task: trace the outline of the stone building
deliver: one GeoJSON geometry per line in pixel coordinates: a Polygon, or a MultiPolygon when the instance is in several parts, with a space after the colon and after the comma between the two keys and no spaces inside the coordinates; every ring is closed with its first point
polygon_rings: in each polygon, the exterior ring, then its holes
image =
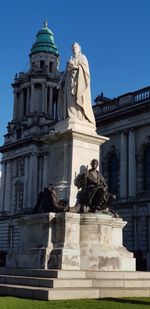
{"type": "MultiPolygon", "coordinates": [[[[36,41],[33,45],[29,56],[30,60],[30,67],[27,73],[21,72],[16,75],[12,85],[14,92],[13,117],[12,121],[8,123],[7,132],[4,138],[4,144],[0,148],[2,155],[2,174],[0,192],[0,266],[5,265],[5,257],[9,250],[18,244],[20,237],[19,226],[17,222],[18,218],[34,207],[37,198],[37,194],[49,183],[50,179],[52,159],[52,149],[42,140],[45,135],[49,133],[56,121],[57,102],[58,92],[57,87],[61,74],[58,70],[59,53],[54,41],[54,37],[46,22],[43,27],[37,34],[36,41]]],[[[124,233],[124,244],[129,250],[134,251],[137,258],[137,268],[150,269],[150,230],[149,214],[150,208],[150,144],[149,125],[150,87],[131,93],[129,93],[112,100],[102,96],[96,97],[94,109],[97,123],[97,130],[99,134],[110,137],[110,141],[106,142],[102,147],[101,152],[101,158],[103,174],[108,183],[110,192],[116,193],[118,198],[115,206],[117,210],[128,223],[124,233]]]]}
{"type": "Polygon", "coordinates": [[[102,94],[95,99],[95,104],[94,109],[97,125],[97,133],[110,137],[110,140],[102,145],[101,153],[102,173],[107,181],[110,192],[116,193],[117,197],[117,201],[115,207],[117,211],[128,223],[124,230],[124,243],[128,250],[134,252],[137,259],[137,269],[142,270],[150,269],[150,131],[150,86],[136,91],[128,93],[113,99],[106,98],[102,94]]]}
{"type": "Polygon", "coordinates": [[[49,157],[49,147],[39,140],[45,134],[49,132],[51,125],[55,122],[57,103],[57,85],[60,78],[60,74],[57,68],[58,65],[59,53],[54,41],[54,36],[45,21],[43,28],[36,34],[36,41],[33,45],[29,56],[30,60],[30,67],[27,73],[21,72],[16,75],[12,85],[14,97],[13,112],[13,117],[12,121],[8,123],[7,133],[4,137],[4,144],[0,148],[2,155],[2,173],[0,199],[0,263],[3,264],[5,255],[11,246],[15,246],[19,240],[19,232],[17,222],[17,218],[35,205],[37,195],[44,187],[48,185],[49,175],[48,163],[49,157]]]}

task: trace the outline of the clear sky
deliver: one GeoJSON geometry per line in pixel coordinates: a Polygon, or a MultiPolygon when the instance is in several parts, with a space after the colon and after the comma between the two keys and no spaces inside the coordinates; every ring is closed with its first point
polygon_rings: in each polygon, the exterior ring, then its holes
{"type": "Polygon", "coordinates": [[[96,96],[102,92],[107,96],[111,98],[116,97],[124,93],[142,88],[150,85],[150,0],[65,0],[27,0],[23,1],[19,0],[7,0],[1,1],[0,8],[0,44],[1,48],[0,55],[1,67],[0,74],[0,144],[3,144],[3,136],[6,132],[6,125],[12,118],[13,95],[11,86],[16,72],[25,71],[28,69],[29,60],[28,56],[33,43],[34,43],[36,34],[43,25],[43,21],[47,19],[49,28],[53,31],[56,44],[59,50],[60,56],[60,70],[64,70],[66,61],[70,57],[71,53],[70,46],[75,41],[80,43],[83,52],[87,57],[89,61],[91,74],[91,88],[93,101],[96,96]]]}

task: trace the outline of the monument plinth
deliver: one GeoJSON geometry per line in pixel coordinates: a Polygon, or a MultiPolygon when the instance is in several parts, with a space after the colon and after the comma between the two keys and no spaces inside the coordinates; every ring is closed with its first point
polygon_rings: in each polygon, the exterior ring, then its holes
{"type": "Polygon", "coordinates": [[[21,236],[19,248],[12,249],[7,258],[7,267],[33,268],[44,269],[82,270],[101,270],[106,271],[110,270],[131,271],[135,271],[135,260],[132,253],[127,251],[122,244],[122,228],[125,226],[126,222],[119,218],[113,218],[108,215],[98,213],[90,214],[58,213],[59,214],[49,213],[26,216],[20,221],[21,227],[21,236]]]}
{"type": "Polygon", "coordinates": [[[50,179],[49,180],[56,187],[59,197],[69,201],[70,208],[74,206],[76,202],[76,198],[78,190],[74,183],[76,177],[80,172],[88,166],[91,161],[91,158],[95,158],[99,160],[100,150],[100,145],[109,140],[107,137],[101,136],[96,134],[94,125],[90,124],[86,121],[72,120],[66,120],[58,123],[55,127],[55,131],[51,131],[49,135],[46,139],[46,143],[50,144],[52,149],[51,156],[51,160],[53,163],[51,167],[50,179]]]}

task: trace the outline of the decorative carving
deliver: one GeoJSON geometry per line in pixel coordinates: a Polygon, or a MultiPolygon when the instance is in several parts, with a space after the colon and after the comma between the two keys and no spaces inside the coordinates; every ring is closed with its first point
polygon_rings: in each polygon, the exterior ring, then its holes
{"type": "Polygon", "coordinates": [[[18,181],[15,183],[15,203],[14,201],[15,206],[15,210],[21,210],[23,207],[23,198],[24,184],[22,182],[18,181]]]}
{"type": "Polygon", "coordinates": [[[22,158],[20,159],[18,159],[16,163],[16,175],[19,176],[24,176],[24,159],[22,158]]]}

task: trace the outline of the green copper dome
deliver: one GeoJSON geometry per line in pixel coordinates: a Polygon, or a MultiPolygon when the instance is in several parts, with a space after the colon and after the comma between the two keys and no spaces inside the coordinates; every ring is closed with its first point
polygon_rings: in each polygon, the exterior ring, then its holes
{"type": "Polygon", "coordinates": [[[47,28],[49,27],[48,26],[47,22],[44,22],[44,24],[43,28],[39,31],[38,32],[36,36],[36,41],[33,45],[31,49],[31,55],[35,53],[44,52],[48,53],[52,53],[58,56],[59,54],[58,50],[55,44],[53,34],[51,30],[47,28]]]}

